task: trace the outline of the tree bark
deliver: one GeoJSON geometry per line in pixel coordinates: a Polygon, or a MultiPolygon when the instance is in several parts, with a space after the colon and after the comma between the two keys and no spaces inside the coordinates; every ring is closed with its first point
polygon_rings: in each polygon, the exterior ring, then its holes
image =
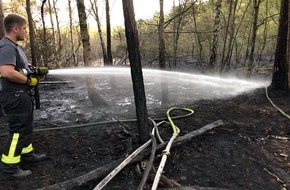
{"type": "Polygon", "coordinates": [[[43,29],[43,45],[42,49],[43,57],[44,57],[43,62],[46,67],[48,67],[48,57],[47,53],[49,52],[45,51],[45,48],[48,47],[47,42],[46,26],[45,22],[44,13],[44,7],[47,0],[42,0],[41,10],[41,14],[43,29]]]}
{"type": "Polygon", "coordinates": [[[111,65],[113,64],[112,55],[111,38],[111,28],[110,15],[110,11],[109,0],[105,0],[106,8],[106,21],[107,37],[107,56],[108,60],[105,63],[105,65],[111,65]]]}
{"type": "Polygon", "coordinates": [[[258,20],[259,10],[261,2],[261,0],[254,0],[253,3],[254,9],[254,13],[252,31],[251,47],[250,52],[249,59],[248,70],[247,74],[249,77],[252,73],[253,68],[254,64],[254,56],[256,40],[258,27],[258,20]]]}
{"type": "Polygon", "coordinates": [[[165,51],[166,46],[165,48],[164,30],[164,15],[163,0],[160,0],[160,11],[159,28],[158,32],[159,40],[159,67],[164,70],[166,68],[165,51]]]}
{"type": "Polygon", "coordinates": [[[71,49],[72,53],[71,51],[72,57],[71,55],[72,59],[72,64],[76,67],[78,66],[77,59],[76,61],[75,46],[73,32],[73,24],[72,20],[73,21],[71,2],[73,0],[68,0],[69,16],[69,24],[70,32],[69,30],[70,34],[69,32],[70,37],[71,49]]]}
{"type": "MultiPolygon", "coordinates": [[[[85,9],[84,0],[77,0],[77,6],[79,18],[81,34],[83,47],[83,54],[84,64],[87,66],[93,66],[93,63],[91,55],[90,41],[89,32],[88,34],[87,19],[85,9]]],[[[93,75],[89,76],[87,76],[86,81],[87,85],[88,95],[94,107],[100,106],[107,105],[106,103],[97,92],[95,80],[93,75]]]]}
{"type": "Polygon", "coordinates": [[[210,53],[211,53],[210,57],[209,68],[210,71],[215,71],[216,62],[217,58],[217,50],[218,40],[219,26],[220,20],[221,6],[222,0],[218,0],[216,3],[215,8],[214,28],[213,36],[212,40],[211,49],[210,53]]]}
{"type": "Polygon", "coordinates": [[[130,65],[131,69],[131,74],[133,85],[134,97],[136,109],[137,123],[138,131],[139,135],[139,139],[141,143],[145,143],[149,138],[149,133],[150,133],[146,102],[145,90],[144,86],[142,70],[141,62],[141,58],[139,46],[139,41],[134,12],[133,0],[122,0],[123,4],[123,9],[125,24],[125,30],[127,41],[127,46],[129,54],[130,65]]]}
{"type": "Polygon", "coordinates": [[[97,0],[90,0],[90,1],[92,8],[95,20],[96,20],[98,29],[99,36],[102,50],[104,63],[107,63],[109,58],[108,57],[108,56],[105,44],[103,37],[101,26],[101,22],[100,21],[98,8],[97,4],[97,0]]]}
{"type": "Polygon", "coordinates": [[[286,62],[287,46],[287,42],[288,22],[288,0],[282,0],[281,3],[280,11],[279,24],[277,40],[276,48],[275,53],[275,57],[273,70],[273,74],[271,86],[272,88],[277,89],[288,90],[288,63],[286,62]]]}
{"type": "MultiPolygon", "coordinates": [[[[159,28],[158,32],[159,40],[159,66],[161,70],[166,70],[166,57],[165,59],[166,49],[164,35],[165,31],[164,30],[164,2],[163,0],[159,0],[160,6],[160,11],[159,28]]],[[[162,104],[167,104],[169,100],[169,93],[168,86],[167,82],[163,81],[161,81],[161,88],[162,104]]]]}

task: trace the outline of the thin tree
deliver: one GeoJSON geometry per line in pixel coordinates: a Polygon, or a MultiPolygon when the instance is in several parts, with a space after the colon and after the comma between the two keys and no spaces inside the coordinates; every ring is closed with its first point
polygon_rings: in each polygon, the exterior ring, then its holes
{"type": "Polygon", "coordinates": [[[45,47],[46,48],[48,47],[47,40],[47,34],[45,21],[44,14],[44,7],[47,0],[42,0],[41,11],[42,24],[43,28],[43,42],[42,47],[43,45],[42,50],[44,59],[43,61],[45,66],[47,67],[48,65],[48,55],[47,53],[49,52],[45,51],[45,47]]]}
{"type": "Polygon", "coordinates": [[[233,11],[233,1],[235,0],[230,0],[229,3],[228,16],[225,28],[224,41],[222,52],[221,63],[220,68],[220,72],[221,74],[224,70],[226,65],[225,55],[226,57],[225,53],[226,55],[226,49],[228,42],[230,30],[231,25],[230,27],[230,25],[232,17],[233,11]]]}
{"type": "Polygon", "coordinates": [[[103,57],[104,63],[108,63],[108,58],[109,60],[105,44],[103,37],[103,35],[101,27],[101,23],[100,21],[98,8],[97,4],[97,0],[90,0],[91,5],[93,13],[93,16],[97,23],[98,30],[101,46],[103,57]]]}
{"type": "Polygon", "coordinates": [[[2,39],[3,38],[5,34],[4,27],[4,18],[3,5],[2,0],[0,0],[0,39],[2,39]]]}
{"type": "Polygon", "coordinates": [[[227,71],[231,69],[231,61],[233,50],[233,46],[235,38],[234,39],[236,24],[235,26],[236,15],[236,11],[238,3],[238,0],[234,0],[233,4],[233,8],[232,13],[230,26],[229,35],[229,40],[228,42],[226,55],[224,60],[225,66],[225,71],[227,71]]]}
{"type": "Polygon", "coordinates": [[[163,4],[164,4],[163,0],[161,0],[159,1],[160,5],[160,14],[158,31],[159,41],[159,65],[160,69],[166,69],[165,51],[165,47],[164,30],[164,8],[163,4]]]}
{"type": "MultiPolygon", "coordinates": [[[[87,18],[85,10],[84,0],[77,0],[77,5],[79,20],[81,34],[83,49],[83,54],[84,64],[87,66],[93,66],[92,55],[91,57],[90,39],[88,31],[87,20],[87,18]]],[[[100,106],[102,105],[106,105],[106,103],[100,96],[97,92],[96,87],[96,83],[93,75],[89,76],[87,76],[86,81],[87,85],[88,95],[94,107],[100,106]]]]}
{"type": "MultiPolygon", "coordinates": [[[[35,32],[33,22],[34,24],[31,11],[31,5],[30,0],[26,0],[26,10],[28,18],[29,32],[30,39],[31,59],[31,64],[35,66],[37,66],[37,51],[35,39],[35,32]]],[[[40,100],[39,95],[38,84],[35,88],[34,86],[35,96],[34,94],[35,100],[35,105],[36,109],[40,109],[40,100]]]]}
{"type": "Polygon", "coordinates": [[[286,61],[287,48],[287,43],[288,23],[288,6],[290,7],[288,4],[288,0],[282,0],[281,3],[280,9],[279,24],[277,40],[274,63],[272,79],[271,87],[275,89],[289,90],[288,89],[288,64],[286,61]]]}
{"type": "Polygon", "coordinates": [[[109,0],[105,0],[106,8],[106,22],[107,38],[107,56],[108,60],[106,60],[105,65],[111,65],[113,64],[112,55],[111,38],[111,26],[110,15],[110,11],[109,0]]]}
{"type": "Polygon", "coordinates": [[[258,20],[260,5],[262,1],[263,0],[253,0],[254,12],[252,31],[251,47],[249,57],[248,71],[247,74],[249,77],[252,73],[253,68],[254,64],[254,56],[256,40],[257,36],[258,24],[258,20]]]}
{"type": "Polygon", "coordinates": [[[69,16],[69,26],[70,30],[69,30],[70,32],[69,37],[70,35],[71,49],[71,56],[70,56],[72,59],[72,64],[77,67],[78,65],[76,58],[75,47],[75,45],[73,33],[73,21],[71,1],[73,0],[68,0],[69,16]]]}
{"type": "Polygon", "coordinates": [[[218,40],[218,36],[220,25],[220,20],[221,6],[222,0],[217,0],[215,7],[214,27],[212,42],[211,46],[210,55],[209,70],[214,71],[215,69],[217,58],[217,50],[218,40]]]}
{"type": "MultiPolygon", "coordinates": [[[[58,36],[57,34],[58,40],[58,46],[57,50],[59,55],[61,54],[63,44],[62,46],[62,40],[61,33],[60,24],[58,16],[58,12],[56,8],[56,4],[57,0],[53,0],[53,8],[55,16],[56,24],[57,28],[57,32],[58,36]]],[[[58,59],[59,61],[59,56],[58,59]]]]}
{"type": "Polygon", "coordinates": [[[129,57],[131,70],[131,74],[133,85],[134,97],[136,109],[137,122],[137,126],[139,135],[139,139],[141,143],[145,143],[149,138],[149,124],[146,104],[146,100],[144,84],[142,71],[141,60],[138,35],[135,18],[134,11],[133,0],[122,0],[123,4],[123,10],[125,23],[125,27],[129,57]]]}
{"type": "MultiPolygon", "coordinates": [[[[164,33],[165,33],[164,28],[164,1],[162,0],[159,1],[160,5],[160,9],[159,28],[158,33],[159,39],[159,66],[161,70],[165,70],[166,68],[166,60],[165,56],[166,52],[165,40],[164,33]]],[[[168,103],[169,99],[169,94],[168,85],[166,81],[161,81],[161,86],[162,100],[162,104],[164,104],[168,103]]]]}

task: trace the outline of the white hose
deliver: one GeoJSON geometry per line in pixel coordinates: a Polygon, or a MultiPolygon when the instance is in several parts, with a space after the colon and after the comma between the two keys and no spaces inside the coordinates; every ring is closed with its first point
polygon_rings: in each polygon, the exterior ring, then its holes
{"type": "Polygon", "coordinates": [[[163,169],[165,165],[167,158],[168,155],[170,155],[170,149],[173,142],[177,137],[180,131],[179,128],[176,127],[177,130],[175,134],[174,132],[168,143],[164,151],[163,150],[163,155],[158,169],[156,173],[152,187],[152,190],[156,190],[158,186],[161,175],[162,175],[163,169]]]}

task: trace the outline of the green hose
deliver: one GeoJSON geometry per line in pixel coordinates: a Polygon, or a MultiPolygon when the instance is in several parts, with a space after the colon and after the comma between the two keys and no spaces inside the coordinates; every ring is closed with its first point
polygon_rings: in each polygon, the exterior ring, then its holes
{"type": "Polygon", "coordinates": [[[176,119],[187,117],[193,114],[195,112],[191,109],[187,108],[183,108],[173,107],[174,108],[170,108],[167,112],[167,118],[170,123],[171,126],[173,130],[173,133],[177,133],[177,128],[172,119],[170,115],[170,111],[171,112],[175,110],[181,110],[189,112],[188,114],[183,115],[175,117],[173,118],[176,119]]]}

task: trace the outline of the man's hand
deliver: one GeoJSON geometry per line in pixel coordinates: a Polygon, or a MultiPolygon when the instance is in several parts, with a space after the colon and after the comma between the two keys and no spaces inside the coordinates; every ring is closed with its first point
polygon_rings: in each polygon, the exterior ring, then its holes
{"type": "Polygon", "coordinates": [[[37,85],[39,81],[38,77],[31,75],[27,77],[27,79],[26,84],[33,87],[37,85]]]}

